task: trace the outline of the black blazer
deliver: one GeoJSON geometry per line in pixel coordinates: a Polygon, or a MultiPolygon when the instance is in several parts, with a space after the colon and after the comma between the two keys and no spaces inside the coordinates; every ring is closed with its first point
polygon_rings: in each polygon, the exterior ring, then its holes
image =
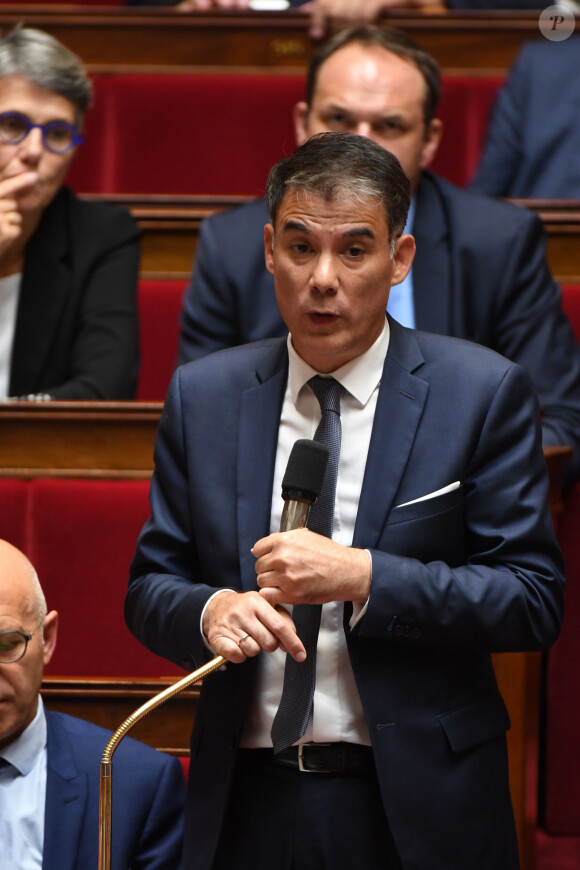
{"type": "MultiPolygon", "coordinates": [[[[580,478],[580,349],[561,307],[561,291],[551,276],[545,256],[545,237],[540,221],[531,211],[464,191],[432,173],[424,172],[417,191],[414,230],[417,250],[413,266],[413,291],[417,329],[465,338],[491,348],[519,364],[531,375],[543,410],[543,440],[546,445],[571,444],[575,454],[564,470],[568,481],[580,478]]],[[[264,266],[263,226],[269,220],[264,200],[257,200],[202,222],[193,275],[184,298],[179,362],[196,359],[216,349],[287,334],[277,307],[273,279],[264,266]]]]}
{"type": "Polygon", "coordinates": [[[62,188],[46,210],[26,249],[13,348],[9,394],[15,396],[46,392],[56,399],[113,400],[132,399],[135,393],[138,363],[137,287],[140,233],[132,217],[123,209],[106,204],[81,201],[68,188],[62,188]]]}

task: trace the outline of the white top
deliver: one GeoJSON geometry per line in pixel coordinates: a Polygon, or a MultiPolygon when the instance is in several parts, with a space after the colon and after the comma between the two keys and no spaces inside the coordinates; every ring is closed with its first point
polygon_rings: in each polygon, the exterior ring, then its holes
{"type": "Polygon", "coordinates": [[[0,755],[14,766],[0,768],[0,870],[41,870],[44,840],[44,828],[47,768],[47,730],[43,704],[39,696],[36,716],[21,735],[12,743],[0,751],[0,755]]]}
{"type": "Polygon", "coordinates": [[[8,397],[8,392],[10,380],[12,350],[16,324],[16,318],[20,293],[22,274],[18,273],[0,279],[0,399],[8,397]]]}

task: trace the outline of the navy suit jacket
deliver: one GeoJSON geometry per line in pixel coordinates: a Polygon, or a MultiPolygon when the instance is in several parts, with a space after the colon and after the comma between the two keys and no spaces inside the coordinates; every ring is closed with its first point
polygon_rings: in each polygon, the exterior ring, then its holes
{"type": "Polygon", "coordinates": [[[580,199],[580,81],[578,75],[580,64],[580,36],[572,36],[564,41],[552,42],[543,38],[525,44],[516,58],[505,83],[499,93],[491,116],[483,154],[471,186],[472,190],[489,195],[519,198],[580,199]]]}
{"type": "MultiPolygon", "coordinates": [[[[514,870],[518,866],[508,784],[505,734],[509,718],[496,686],[491,651],[545,649],[558,634],[563,604],[563,568],[547,506],[547,482],[533,389],[520,367],[475,344],[406,329],[391,320],[391,337],[380,388],[352,545],[372,550],[373,574],[368,610],[353,632],[347,627],[352,605],[345,604],[345,629],[349,652],[370,733],[385,810],[405,870],[514,870]],[[462,485],[445,495],[399,506],[457,481],[462,485]]],[[[273,339],[219,352],[177,369],[169,389],[157,437],[151,493],[152,515],[139,537],[126,600],[126,618],[133,633],[152,650],[185,667],[200,666],[208,656],[198,627],[202,609],[215,588],[257,589],[252,545],[269,530],[279,419],[287,377],[287,351],[284,339],[273,339]]],[[[252,688],[256,658],[238,666],[231,665],[204,681],[193,734],[183,867],[209,870],[219,837],[238,745],[252,688]]]]}
{"type": "MultiPolygon", "coordinates": [[[[178,870],[181,854],[185,784],[182,767],[178,759],[165,755],[135,740],[124,738],[113,757],[112,839],[111,870],[178,870]]],[[[112,733],[91,723],[56,712],[46,711],[47,725],[47,775],[43,861],[43,870],[95,870],[98,866],[100,760],[112,733]]]]}
{"type": "MultiPolygon", "coordinates": [[[[527,210],[464,191],[429,172],[424,172],[417,191],[414,233],[418,246],[413,266],[413,290],[417,329],[468,339],[484,345],[521,365],[532,378],[543,412],[542,426],[544,445],[571,445],[575,453],[563,470],[566,484],[580,478],[580,349],[561,306],[561,292],[550,273],[545,256],[545,236],[539,219],[527,210]]],[[[185,292],[179,362],[196,359],[216,349],[287,333],[276,303],[273,278],[264,266],[263,226],[269,220],[264,200],[257,200],[239,208],[216,215],[202,223],[192,280],[185,292]]]]}
{"type": "Polygon", "coordinates": [[[138,342],[137,289],[140,232],[131,215],[124,209],[109,204],[81,201],[68,188],[62,188],[46,210],[26,249],[12,355],[9,394],[15,396],[46,391],[59,400],[119,400],[134,398],[139,363],[138,342]]]}

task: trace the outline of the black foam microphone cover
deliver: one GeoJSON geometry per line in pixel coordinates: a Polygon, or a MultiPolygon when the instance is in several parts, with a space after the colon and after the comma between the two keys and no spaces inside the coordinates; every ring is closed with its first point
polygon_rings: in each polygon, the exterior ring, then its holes
{"type": "Polygon", "coordinates": [[[329,455],[329,448],[313,440],[305,439],[298,439],[293,446],[282,482],[282,493],[284,499],[303,499],[309,501],[313,501],[317,498],[321,491],[329,455]]]}

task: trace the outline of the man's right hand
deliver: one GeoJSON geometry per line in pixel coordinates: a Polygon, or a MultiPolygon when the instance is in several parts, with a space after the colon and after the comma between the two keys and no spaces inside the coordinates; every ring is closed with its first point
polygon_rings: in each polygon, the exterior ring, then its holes
{"type": "Polygon", "coordinates": [[[305,649],[296,632],[294,624],[288,612],[281,607],[276,608],[271,605],[257,592],[238,593],[233,591],[224,591],[214,597],[207,606],[204,613],[202,629],[209,645],[214,652],[235,663],[240,663],[251,657],[258,655],[262,650],[271,652],[279,648],[300,662],[306,658],[305,649]]]}

